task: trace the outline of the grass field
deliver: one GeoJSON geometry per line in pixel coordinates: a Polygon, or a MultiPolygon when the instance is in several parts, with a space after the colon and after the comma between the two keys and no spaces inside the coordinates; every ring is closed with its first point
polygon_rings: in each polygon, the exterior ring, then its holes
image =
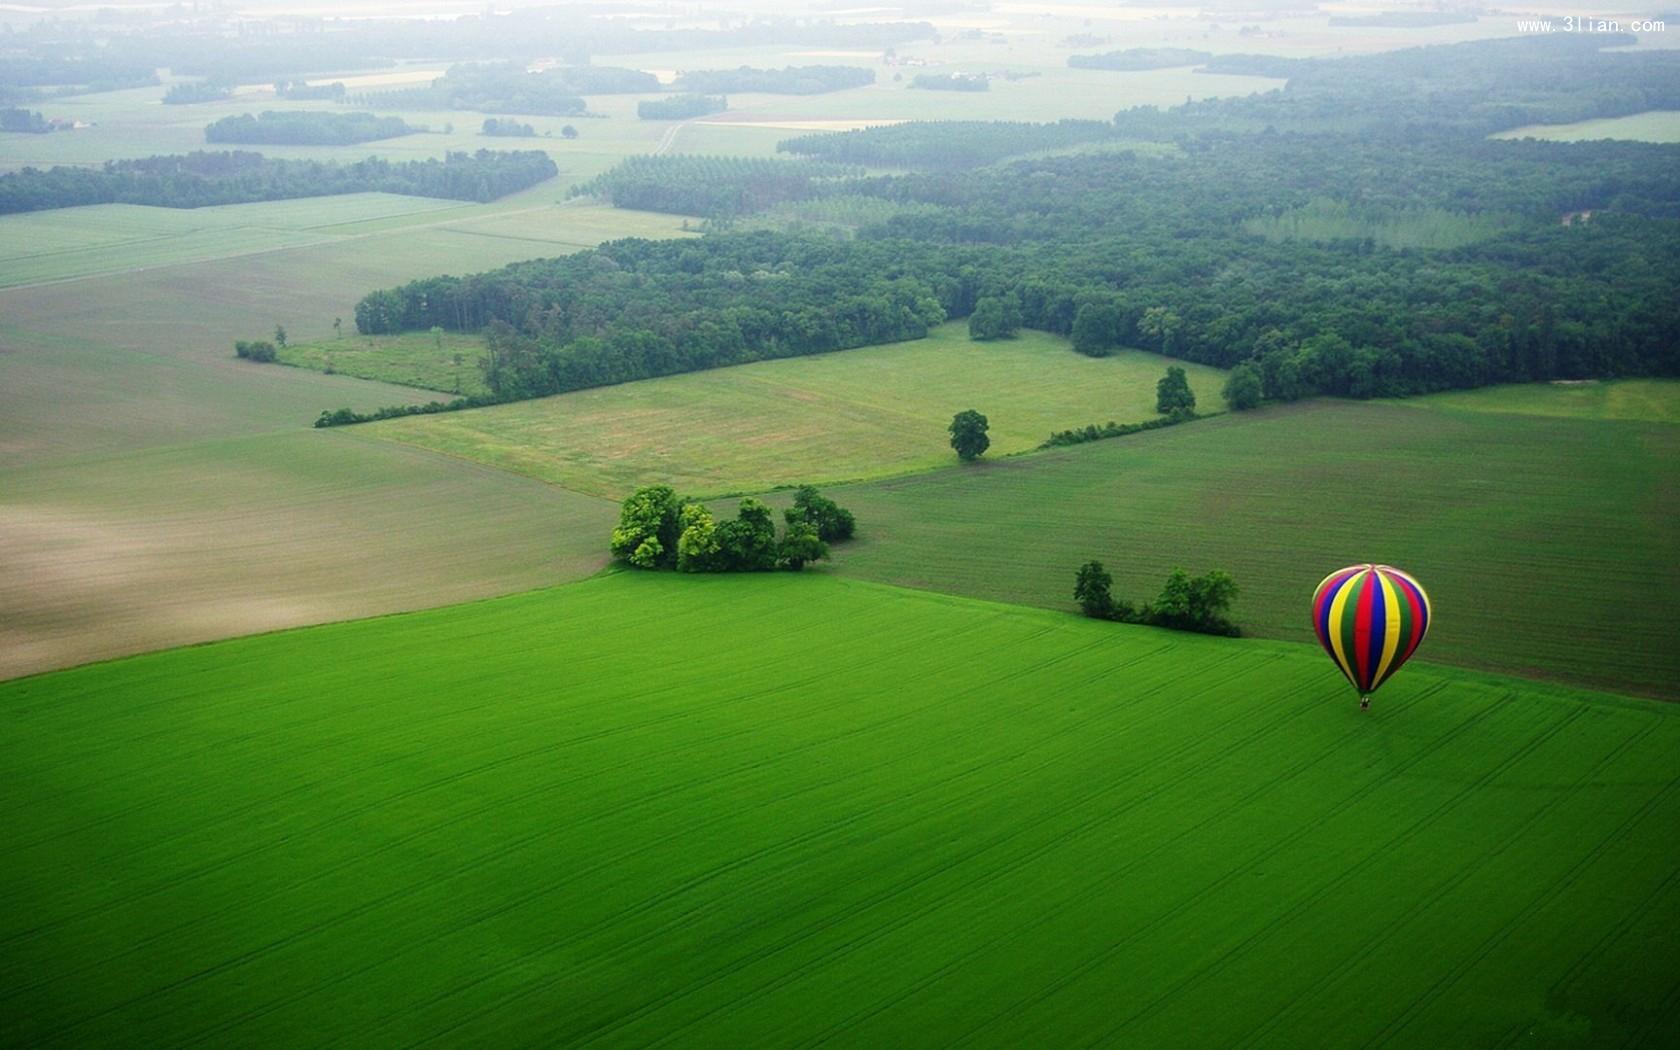
{"type": "Polygon", "coordinates": [[[1672,832],[1680,818],[1680,709],[1412,664],[1363,716],[1327,660],[1307,647],[1166,633],[806,575],[708,579],[619,575],[510,599],[176,651],[0,685],[8,861],[0,870],[0,1010],[16,1045],[547,1045],[1338,1046],[1655,1045],[1680,1022],[1680,891],[1672,832]]]}
{"type": "Polygon", "coordinates": [[[293,344],[277,352],[280,364],[416,387],[429,391],[473,395],[489,393],[477,363],[486,351],[481,337],[453,332],[409,332],[393,335],[371,336],[349,335],[301,345],[293,344]]]}
{"type": "MultiPolygon", "coordinates": [[[[581,491],[620,498],[640,483],[665,482],[695,494],[750,491],[787,484],[884,476],[942,466],[953,460],[946,428],[955,412],[974,406],[989,416],[993,456],[1034,448],[1056,430],[1113,420],[1131,422],[1154,417],[1155,384],[1171,361],[1135,350],[1099,360],[1077,355],[1064,339],[1032,331],[1008,341],[977,343],[968,339],[965,322],[942,325],[926,340],[688,374],[447,415],[412,417],[372,425],[367,432],[522,473],[581,491]]],[[[1224,375],[1215,369],[1187,365],[1202,410],[1217,408],[1224,375]]]]}
{"type": "Polygon", "coordinates": [[[0,634],[0,678],[143,650],[290,626],[437,605],[524,589],[588,575],[603,565],[616,507],[599,500],[404,447],[343,434],[301,430],[0,470],[0,634]]]}
{"type": "Polygon", "coordinates": [[[1567,124],[1525,126],[1500,133],[1493,137],[1506,139],[1529,138],[1570,142],[1603,139],[1623,139],[1665,143],[1680,142],[1680,111],[1656,110],[1623,117],[1594,119],[1567,124]]]}
{"type": "Polygon", "coordinates": [[[1680,423],[1680,381],[1659,379],[1521,384],[1433,395],[1406,403],[1433,408],[1608,420],[1680,423]]]}
{"type": "Polygon", "coordinates": [[[1242,587],[1233,618],[1251,633],[1296,640],[1311,639],[1306,611],[1314,587],[1327,572],[1346,564],[1373,560],[1407,568],[1429,587],[1438,611],[1426,646],[1430,658],[1492,670],[1560,679],[1642,694],[1680,698],[1680,649],[1672,645],[1680,598],[1680,427],[1369,403],[1319,402],[1242,414],[1027,457],[834,490],[831,494],[857,514],[860,538],[837,554],[841,571],[880,581],[1007,601],[1070,609],[1074,568],[1092,557],[1107,563],[1119,597],[1153,598],[1171,567],[1230,570],[1242,587]]]}

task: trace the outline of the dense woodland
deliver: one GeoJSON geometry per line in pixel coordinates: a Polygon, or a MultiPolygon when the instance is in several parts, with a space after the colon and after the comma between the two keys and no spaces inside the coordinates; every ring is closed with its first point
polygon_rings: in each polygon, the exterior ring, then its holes
{"type": "Polygon", "coordinates": [[[612,67],[572,66],[529,72],[521,63],[501,62],[457,65],[425,87],[365,93],[355,96],[357,103],[407,109],[452,109],[570,117],[587,112],[583,94],[633,93],[661,90],[657,77],[641,71],[612,67]]]}
{"type": "Polygon", "coordinates": [[[864,86],[874,83],[876,74],[871,70],[857,67],[819,65],[778,69],[759,69],[743,66],[733,70],[692,71],[679,76],[672,87],[682,91],[701,94],[758,93],[803,95],[816,94],[864,86]]]}
{"type": "Polygon", "coordinates": [[[1067,120],[1051,123],[963,121],[909,122],[837,133],[813,133],[778,142],[779,151],[840,163],[871,166],[960,170],[978,167],[1024,153],[1065,148],[1085,143],[1118,139],[1120,134],[1111,122],[1092,120],[1067,120]]]}
{"type": "Polygon", "coordinates": [[[27,100],[56,95],[118,90],[157,84],[156,68],[144,63],[111,58],[102,54],[98,57],[62,57],[6,51],[0,58],[0,100],[27,100]]]}
{"type": "MultiPolygon", "coordinates": [[[[770,231],[722,232],[685,243],[620,242],[564,259],[524,263],[482,276],[424,281],[369,296],[356,311],[360,330],[491,329],[486,378],[497,398],[522,397],[648,376],[914,337],[940,319],[975,314],[1071,337],[1075,350],[1100,356],[1127,345],[1240,371],[1273,400],[1323,393],[1362,397],[1398,395],[1506,381],[1680,372],[1680,147],[1609,141],[1570,144],[1487,140],[1458,126],[1416,133],[1403,149],[1381,134],[1216,128],[1176,139],[1171,148],[1052,156],[970,171],[865,177],[724,158],[639,158],[599,178],[589,189],[621,204],[702,214],[747,213],[804,198],[880,202],[881,210],[850,239],[770,231]],[[1442,249],[1384,247],[1396,227],[1427,219],[1442,249]]],[[[926,123],[794,141],[888,141],[906,157],[945,152],[972,134],[976,155],[1004,140],[1039,149],[1048,136],[1080,137],[1103,127],[926,123]]],[[[1410,68],[1423,81],[1438,79],[1432,62],[1389,54],[1330,64],[1354,80],[1347,94],[1368,99],[1359,71],[1386,85],[1410,68]]],[[[1510,46],[1500,40],[1463,62],[1531,99],[1532,55],[1503,68],[1510,46]]],[[[1638,55],[1599,54],[1594,61],[1614,67],[1638,55]]],[[[1229,99],[1223,105],[1245,113],[1255,100],[1229,99]]],[[[1588,61],[1587,81],[1613,80],[1588,61]]],[[[1537,39],[1542,55],[1574,54],[1537,39]]],[[[1427,94],[1412,84],[1396,97],[1427,94]]]]}
{"type": "Polygon", "coordinates": [[[395,163],[376,158],[350,163],[275,159],[244,151],[195,153],[106,162],[101,168],[60,167],[44,170],[29,168],[0,176],[0,214],[104,203],[126,203],[182,208],[362,192],[382,192],[486,202],[551,178],[559,172],[551,158],[541,151],[497,152],[481,150],[474,154],[450,153],[444,158],[395,163]]]}
{"type": "Polygon", "coordinates": [[[723,111],[729,107],[727,97],[692,94],[678,94],[666,98],[638,101],[637,114],[640,119],[659,120],[676,120],[689,119],[723,111]]]}
{"type": "Polygon", "coordinates": [[[219,144],[345,145],[406,135],[423,129],[412,127],[399,117],[383,117],[364,112],[348,113],[313,111],[265,111],[255,116],[248,114],[225,117],[207,126],[204,133],[207,143],[219,144]]]}
{"type": "Polygon", "coordinates": [[[41,113],[18,108],[0,108],[0,131],[39,134],[51,132],[53,128],[52,124],[45,119],[41,113]]]}
{"type": "Polygon", "coordinates": [[[788,201],[804,200],[817,195],[820,187],[841,177],[861,174],[861,169],[814,161],[681,154],[635,156],[570,191],[572,196],[597,196],[619,207],[716,218],[751,214],[788,201]]]}

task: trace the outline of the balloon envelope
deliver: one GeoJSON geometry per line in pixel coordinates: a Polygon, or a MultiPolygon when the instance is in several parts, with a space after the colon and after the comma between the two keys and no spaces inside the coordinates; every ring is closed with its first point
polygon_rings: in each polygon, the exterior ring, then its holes
{"type": "Polygon", "coordinates": [[[1327,576],[1317,588],[1313,602],[1313,624],[1320,643],[1363,697],[1369,695],[1391,676],[1411,657],[1428,632],[1431,620],[1431,603],[1423,587],[1411,576],[1390,566],[1367,564],[1346,567],[1327,576]]]}

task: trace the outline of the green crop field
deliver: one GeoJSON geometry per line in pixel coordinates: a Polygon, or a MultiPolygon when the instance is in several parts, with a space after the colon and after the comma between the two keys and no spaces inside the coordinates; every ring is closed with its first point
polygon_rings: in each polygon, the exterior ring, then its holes
{"type": "Polygon", "coordinates": [[[1506,139],[1525,138],[1572,142],[1602,139],[1623,139],[1667,143],[1680,142],[1680,111],[1656,110],[1622,117],[1592,119],[1569,124],[1534,125],[1513,129],[1493,137],[1506,139]]]}
{"type": "Polygon", "coordinates": [[[1172,567],[1230,570],[1242,587],[1233,618],[1252,634],[1300,640],[1312,638],[1306,612],[1313,589],[1327,572],[1345,564],[1377,560],[1408,569],[1429,587],[1438,610],[1428,644],[1431,658],[1480,668],[1559,679],[1677,699],[1680,649],[1672,645],[1680,600],[1680,427],[1375,403],[1319,402],[1247,413],[1025,457],[834,490],[831,494],[858,515],[861,538],[838,554],[840,570],[872,579],[999,600],[1070,609],[1074,570],[1087,559],[1101,559],[1114,575],[1116,595],[1149,600],[1172,567]]]}
{"type": "Polygon", "coordinates": [[[1671,838],[1680,814],[1680,708],[1412,664],[1362,714],[1328,661],[1307,646],[1171,634],[810,575],[705,578],[621,574],[509,599],[173,651],[0,685],[7,863],[0,867],[0,1009],[18,1046],[392,1044],[432,1041],[451,1045],[1312,1046],[1657,1045],[1680,1019],[1680,895],[1671,838]]]}
{"type": "Polygon", "coordinates": [[[1659,379],[1624,380],[1522,384],[1432,395],[1408,403],[1435,408],[1610,420],[1680,423],[1680,381],[1659,379]]]}
{"type": "Polygon", "coordinates": [[[280,364],[416,387],[429,391],[474,395],[489,393],[477,363],[485,351],[482,337],[453,332],[432,333],[419,331],[379,336],[349,335],[302,345],[291,345],[277,352],[280,364]]]}
{"type": "MultiPolygon", "coordinates": [[[[1055,430],[1114,420],[1127,423],[1154,417],[1155,384],[1172,361],[1134,350],[1098,360],[1075,354],[1065,340],[1035,331],[1001,342],[973,343],[963,322],[940,326],[926,340],[693,373],[459,413],[401,419],[372,425],[368,432],[529,475],[582,491],[620,498],[641,483],[668,482],[695,494],[748,491],[795,483],[881,476],[938,467],[952,460],[946,429],[954,413],[973,406],[989,416],[993,456],[1033,449],[1055,430]]],[[[1203,411],[1220,408],[1221,371],[1185,364],[1203,411]]]]}

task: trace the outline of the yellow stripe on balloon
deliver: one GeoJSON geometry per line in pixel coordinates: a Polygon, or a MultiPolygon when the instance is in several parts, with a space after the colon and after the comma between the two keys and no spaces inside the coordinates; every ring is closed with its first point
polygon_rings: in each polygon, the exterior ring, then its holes
{"type": "Polygon", "coordinates": [[[1387,578],[1384,573],[1378,572],[1374,574],[1380,586],[1385,608],[1385,632],[1381,659],[1373,680],[1374,685],[1383,682],[1390,666],[1400,648],[1400,632],[1399,597],[1396,584],[1387,578]]]}
{"type": "Polygon", "coordinates": [[[1357,686],[1357,680],[1343,647],[1341,637],[1341,626],[1346,603],[1349,593],[1355,589],[1355,584],[1363,574],[1357,573],[1343,582],[1333,598],[1329,614],[1329,635],[1335,659],[1347,678],[1357,686]]]}

